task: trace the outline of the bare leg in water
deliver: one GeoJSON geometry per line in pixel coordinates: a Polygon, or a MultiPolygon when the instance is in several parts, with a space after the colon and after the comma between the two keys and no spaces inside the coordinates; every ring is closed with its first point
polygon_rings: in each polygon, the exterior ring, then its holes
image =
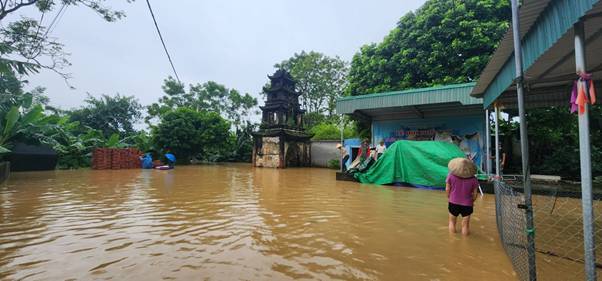
{"type": "Polygon", "coordinates": [[[448,224],[449,232],[452,233],[456,233],[456,227],[455,227],[457,220],[457,216],[453,216],[452,214],[449,214],[449,220],[448,224]]]}
{"type": "Polygon", "coordinates": [[[462,218],[462,234],[465,235],[469,235],[470,233],[469,229],[470,223],[470,216],[467,216],[462,218]]]}

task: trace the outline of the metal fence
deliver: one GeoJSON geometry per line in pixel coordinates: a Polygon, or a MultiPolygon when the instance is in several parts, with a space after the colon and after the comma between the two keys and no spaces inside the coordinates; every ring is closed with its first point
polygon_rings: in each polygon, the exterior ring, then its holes
{"type": "MultiPolygon", "coordinates": [[[[535,250],[530,250],[527,246],[527,231],[525,210],[519,207],[524,204],[524,196],[520,188],[514,188],[510,185],[501,181],[495,181],[496,209],[496,220],[500,237],[504,248],[512,263],[519,280],[529,280],[529,272],[535,269],[537,280],[586,280],[583,235],[583,221],[580,192],[559,192],[559,187],[538,188],[534,190],[532,198],[535,230],[535,250]],[[530,256],[536,260],[535,268],[530,268],[528,261],[530,256]]],[[[598,274],[602,273],[602,202],[596,197],[593,204],[594,210],[595,248],[596,254],[595,263],[598,274]]]]}

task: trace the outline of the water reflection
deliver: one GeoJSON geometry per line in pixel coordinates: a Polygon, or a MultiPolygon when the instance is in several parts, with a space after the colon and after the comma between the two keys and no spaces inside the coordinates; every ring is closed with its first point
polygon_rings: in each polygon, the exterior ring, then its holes
{"type": "Polygon", "coordinates": [[[487,197],[477,202],[473,236],[467,239],[448,235],[446,228],[446,207],[444,194],[440,192],[364,185],[334,181],[333,171],[318,169],[254,169],[247,165],[178,167],[174,170],[68,171],[15,174],[0,190],[0,279],[45,279],[50,280],[112,278],[117,280],[149,278],[153,279],[266,280],[316,279],[329,280],[513,280],[513,273],[497,239],[492,198],[487,197]]]}

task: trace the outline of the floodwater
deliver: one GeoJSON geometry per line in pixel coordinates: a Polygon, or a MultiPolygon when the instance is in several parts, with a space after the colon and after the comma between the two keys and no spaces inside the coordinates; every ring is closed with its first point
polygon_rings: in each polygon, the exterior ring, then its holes
{"type": "Polygon", "coordinates": [[[170,171],[141,170],[95,171],[89,170],[16,173],[0,188],[0,279],[17,280],[298,280],[516,280],[511,265],[500,244],[495,223],[494,197],[490,194],[476,201],[472,236],[450,235],[447,230],[446,198],[444,192],[400,187],[387,187],[335,181],[334,171],[325,169],[255,169],[248,165],[182,166],[170,171]]]}

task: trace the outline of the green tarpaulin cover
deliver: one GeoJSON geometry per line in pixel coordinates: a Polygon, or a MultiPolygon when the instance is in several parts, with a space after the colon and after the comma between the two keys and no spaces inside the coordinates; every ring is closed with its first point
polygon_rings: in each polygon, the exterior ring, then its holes
{"type": "Polygon", "coordinates": [[[378,160],[376,163],[363,173],[356,173],[354,177],[362,183],[384,184],[399,183],[405,183],[430,187],[445,188],[445,180],[448,174],[448,162],[454,158],[466,156],[458,146],[451,143],[438,141],[410,141],[400,140],[392,144],[378,160]]]}

